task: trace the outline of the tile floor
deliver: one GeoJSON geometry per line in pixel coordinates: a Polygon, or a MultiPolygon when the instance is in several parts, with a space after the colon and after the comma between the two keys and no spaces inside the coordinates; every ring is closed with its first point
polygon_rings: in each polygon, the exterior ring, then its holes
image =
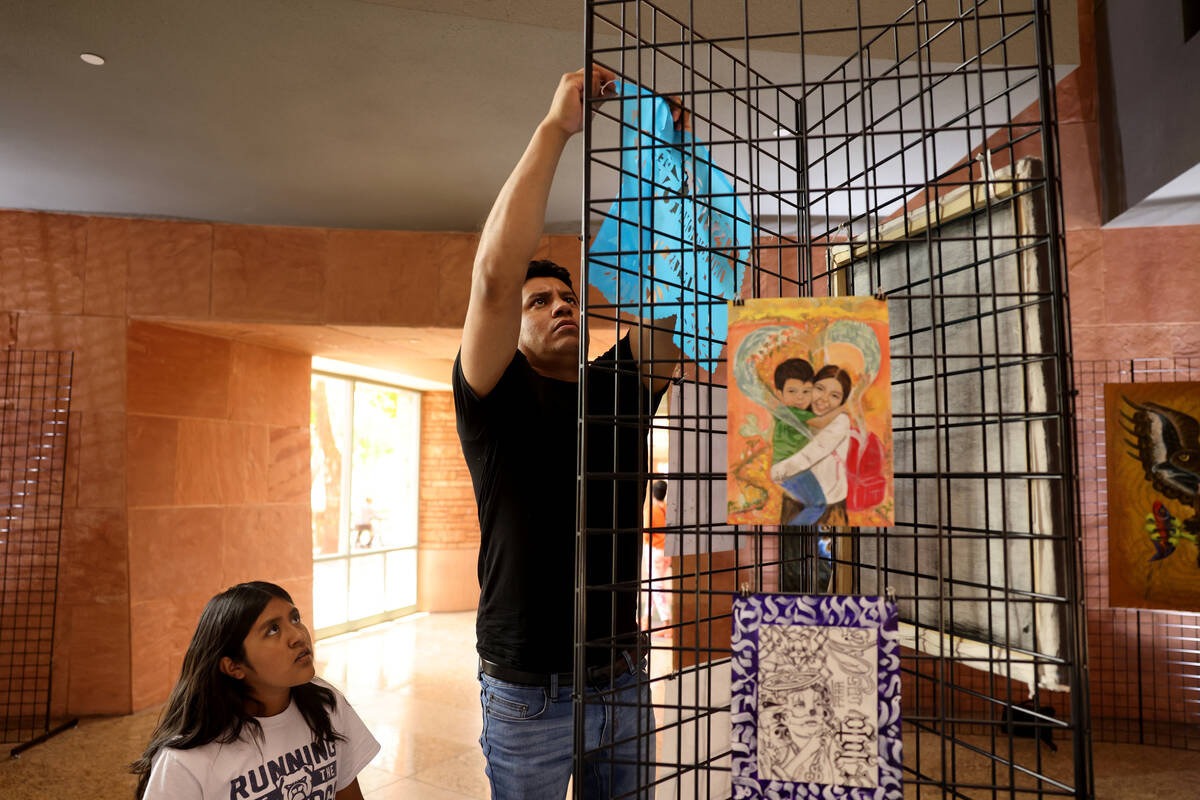
{"type": "MultiPolygon", "coordinates": [[[[359,777],[366,800],[487,800],[489,792],[479,745],[480,713],[474,649],[474,612],[417,616],[316,643],[318,673],[340,688],[381,743],[381,752],[359,777]]],[[[19,800],[130,800],[135,783],[125,768],[143,749],[162,709],[154,708],[124,717],[82,719],[79,725],[23,753],[19,759],[0,760],[0,798],[19,800]]]]}
{"type": "Polygon", "coordinates": [[[317,643],[318,673],[341,689],[380,742],[381,752],[359,777],[365,800],[439,800],[486,799],[490,796],[479,739],[480,726],[479,687],[476,676],[474,612],[422,615],[317,643]]]}
{"type": "MultiPolygon", "coordinates": [[[[359,778],[367,800],[439,800],[486,799],[489,793],[477,739],[480,725],[474,650],[474,612],[421,615],[317,643],[318,672],[343,690],[382,744],[381,752],[359,778]]],[[[26,800],[129,800],[134,783],[123,767],[136,757],[145,743],[161,709],[155,708],[124,717],[84,719],[79,726],[25,752],[20,759],[0,760],[0,798],[26,800]]],[[[1097,800],[1179,799],[1196,797],[1200,778],[1197,753],[1163,748],[1097,743],[1094,747],[1097,800]]],[[[989,759],[972,765],[965,750],[957,758],[956,772],[962,784],[984,785],[993,767],[989,759]]],[[[1065,747],[1044,765],[1050,775],[1061,769],[1068,781],[1071,763],[1065,747]]],[[[920,800],[944,796],[939,788],[906,785],[905,797],[920,800]]],[[[994,797],[990,791],[963,791],[959,797],[994,797]]],[[[938,741],[921,744],[926,753],[940,752],[938,741]]],[[[905,736],[906,753],[915,752],[912,734],[905,736]]],[[[1011,796],[1032,798],[1045,795],[1019,791],[1011,796]]],[[[1033,747],[1032,742],[1021,741],[1019,747],[1033,747]]]]}

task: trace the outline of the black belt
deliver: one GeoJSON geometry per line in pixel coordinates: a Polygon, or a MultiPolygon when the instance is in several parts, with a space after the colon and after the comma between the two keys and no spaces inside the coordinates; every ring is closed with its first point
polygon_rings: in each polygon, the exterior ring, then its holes
{"type": "MultiPolygon", "coordinates": [[[[529,672],[501,665],[481,658],[481,672],[494,678],[510,683],[544,687],[550,687],[556,677],[558,686],[571,686],[573,682],[573,672],[551,673],[543,673],[529,672]]],[[[628,658],[623,654],[611,664],[587,668],[586,674],[589,683],[608,683],[629,671],[628,658]]]]}

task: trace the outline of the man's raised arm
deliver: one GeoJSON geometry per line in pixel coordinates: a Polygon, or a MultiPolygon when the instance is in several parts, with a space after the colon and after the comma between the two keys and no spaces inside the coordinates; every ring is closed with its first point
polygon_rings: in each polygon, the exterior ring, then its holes
{"type": "Polygon", "coordinates": [[[479,398],[488,394],[495,387],[516,352],[520,332],[522,288],[527,267],[542,234],[548,196],[561,155],[568,140],[583,127],[586,90],[593,96],[601,94],[602,86],[616,77],[609,71],[597,65],[588,80],[582,70],[562,76],[547,115],[537,127],[526,150],[502,188],[484,225],[474,262],[469,303],[463,333],[461,362],[464,378],[479,398]]]}
{"type": "Polygon", "coordinates": [[[672,378],[681,362],[681,351],[674,341],[674,316],[662,319],[634,321],[630,328],[630,345],[635,359],[639,360],[644,383],[654,392],[660,391],[672,378]]]}

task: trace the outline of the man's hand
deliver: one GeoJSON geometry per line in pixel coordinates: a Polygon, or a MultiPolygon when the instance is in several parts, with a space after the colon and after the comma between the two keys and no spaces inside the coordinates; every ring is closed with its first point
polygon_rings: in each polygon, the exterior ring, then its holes
{"type": "MultiPolygon", "coordinates": [[[[579,70],[562,76],[544,123],[549,123],[569,137],[581,131],[583,126],[583,110],[586,105],[586,97],[583,93],[586,87],[589,97],[616,97],[614,85],[617,75],[601,65],[593,65],[590,80],[585,75],[586,70],[579,70]]],[[[682,100],[677,96],[666,96],[676,130],[691,130],[691,114],[682,104],[682,100]]]]}
{"type": "Polygon", "coordinates": [[[615,96],[615,90],[610,86],[616,79],[616,74],[601,66],[594,64],[590,77],[582,69],[562,76],[544,122],[551,124],[563,131],[569,137],[583,130],[583,111],[586,105],[585,88],[591,97],[604,95],[615,96]]]}
{"type": "Polygon", "coordinates": [[[672,95],[665,98],[671,110],[675,131],[691,131],[691,113],[682,105],[682,101],[680,97],[672,95]]]}

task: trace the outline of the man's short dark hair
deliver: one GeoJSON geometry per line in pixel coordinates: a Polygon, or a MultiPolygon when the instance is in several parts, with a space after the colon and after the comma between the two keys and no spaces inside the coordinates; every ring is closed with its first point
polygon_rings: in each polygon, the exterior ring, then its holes
{"type": "Polygon", "coordinates": [[[549,260],[532,260],[529,264],[525,278],[525,282],[533,278],[546,277],[558,279],[564,283],[574,292],[571,275],[567,269],[549,260]]]}
{"type": "Polygon", "coordinates": [[[652,492],[655,500],[662,501],[665,499],[667,492],[667,483],[662,480],[655,480],[652,485],[652,492]]]}
{"type": "Polygon", "coordinates": [[[774,374],[774,383],[777,390],[782,391],[787,381],[791,379],[798,380],[803,383],[812,383],[814,379],[814,370],[807,360],[796,358],[791,358],[780,363],[776,368],[774,374]]]}

